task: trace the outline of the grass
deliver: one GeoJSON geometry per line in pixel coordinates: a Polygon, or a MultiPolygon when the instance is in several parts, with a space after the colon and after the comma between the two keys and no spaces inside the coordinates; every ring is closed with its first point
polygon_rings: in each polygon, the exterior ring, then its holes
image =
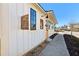
{"type": "Polygon", "coordinates": [[[64,38],[69,52],[70,56],[79,56],[79,38],[76,37],[72,35],[64,34],[64,38]]]}

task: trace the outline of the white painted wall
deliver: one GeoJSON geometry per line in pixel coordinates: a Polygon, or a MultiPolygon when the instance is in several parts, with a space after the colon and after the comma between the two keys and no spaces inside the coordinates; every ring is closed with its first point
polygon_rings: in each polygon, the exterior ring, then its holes
{"type": "MultiPolygon", "coordinates": [[[[1,54],[1,12],[0,14],[0,56],[1,54]]],[[[0,12],[1,10],[1,3],[0,5],[0,12]]]]}
{"type": "Polygon", "coordinates": [[[48,36],[50,36],[54,34],[55,33],[53,29],[49,29],[51,30],[48,30],[48,36]]]}
{"type": "MultiPolygon", "coordinates": [[[[0,32],[1,44],[1,55],[11,55],[12,56],[17,55],[21,55],[33,48],[39,44],[43,41],[44,41],[45,37],[45,26],[43,30],[40,29],[40,15],[38,11],[37,12],[37,21],[36,19],[37,26],[37,30],[32,31],[30,30],[21,30],[21,26],[20,28],[21,24],[21,16],[25,14],[28,14],[29,12],[29,8],[32,7],[28,4],[20,4],[22,3],[18,4],[14,4],[13,3],[9,4],[0,4],[1,8],[0,6],[0,22],[1,20],[0,26],[0,30],[1,34],[0,32]]],[[[30,18],[29,20],[29,25],[30,23],[30,18]]],[[[44,21],[45,23],[45,18],[44,21]]]]}
{"type": "Polygon", "coordinates": [[[54,28],[54,24],[50,24],[50,29],[48,31],[48,36],[50,36],[54,34],[55,32],[53,27],[52,29],[52,25],[54,28]]]}

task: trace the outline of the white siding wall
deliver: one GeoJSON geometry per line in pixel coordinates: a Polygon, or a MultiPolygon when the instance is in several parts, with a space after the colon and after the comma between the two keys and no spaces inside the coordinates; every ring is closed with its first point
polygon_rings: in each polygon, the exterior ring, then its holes
{"type": "Polygon", "coordinates": [[[51,30],[48,30],[48,36],[50,36],[54,34],[55,33],[53,29],[49,29],[51,30]]]}
{"type": "Polygon", "coordinates": [[[55,29],[51,27],[55,25],[53,24],[52,26],[50,23],[50,29],[48,31],[48,36],[50,36],[55,33],[54,30],[55,29]]]}
{"type": "MultiPolygon", "coordinates": [[[[1,12],[0,14],[0,56],[1,54],[1,12]]],[[[1,10],[1,3],[0,5],[0,12],[1,10]]]]}
{"type": "MultiPolygon", "coordinates": [[[[0,14],[1,12],[1,18],[0,19],[1,23],[0,24],[2,28],[2,34],[0,35],[1,37],[0,36],[1,40],[1,55],[21,55],[33,48],[42,42],[45,38],[45,30],[44,32],[45,28],[44,26],[44,30],[40,30],[40,15],[37,11],[37,20],[36,21],[37,25],[35,26],[37,26],[37,30],[32,31],[30,30],[21,30],[20,25],[21,27],[21,16],[25,14],[28,14],[29,12],[29,8],[30,8],[28,4],[1,4],[1,8],[0,9],[1,9],[0,14]],[[2,22],[2,26],[1,24],[2,22]]],[[[30,18],[29,20],[29,25],[30,23],[30,18]]],[[[44,21],[45,23],[45,18],[44,21]]]]}
{"type": "MultiPolygon", "coordinates": [[[[0,41],[1,39],[1,12],[0,14],[0,41]]],[[[1,10],[1,3],[0,5],[0,12],[1,10]]]]}
{"type": "Polygon", "coordinates": [[[1,12],[0,10],[1,14],[1,20],[2,24],[1,25],[2,29],[1,38],[1,55],[8,55],[9,49],[8,51],[9,46],[8,48],[9,40],[9,35],[8,37],[9,33],[8,34],[9,30],[8,25],[9,25],[8,20],[9,19],[8,16],[8,11],[9,13],[8,8],[8,4],[2,4],[1,7],[1,12]]]}

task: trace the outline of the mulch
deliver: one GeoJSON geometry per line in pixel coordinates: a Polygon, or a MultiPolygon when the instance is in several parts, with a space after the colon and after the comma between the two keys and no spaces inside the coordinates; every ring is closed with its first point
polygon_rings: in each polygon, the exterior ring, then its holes
{"type": "Polygon", "coordinates": [[[64,35],[65,42],[70,55],[71,56],[79,56],[79,38],[76,37],[72,35],[64,34],[63,37],[64,35]]]}

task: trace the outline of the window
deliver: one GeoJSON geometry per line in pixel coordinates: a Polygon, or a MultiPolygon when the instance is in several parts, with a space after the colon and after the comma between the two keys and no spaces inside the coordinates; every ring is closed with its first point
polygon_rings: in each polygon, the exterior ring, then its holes
{"type": "Polygon", "coordinates": [[[31,8],[30,9],[30,29],[32,30],[36,30],[36,11],[31,8]]]}
{"type": "Polygon", "coordinates": [[[44,20],[40,19],[40,29],[43,29],[43,21],[44,20]]]}
{"type": "Polygon", "coordinates": [[[28,15],[25,15],[21,17],[21,29],[25,29],[23,30],[29,29],[29,20],[28,22],[29,18],[28,20],[28,15]]]}

